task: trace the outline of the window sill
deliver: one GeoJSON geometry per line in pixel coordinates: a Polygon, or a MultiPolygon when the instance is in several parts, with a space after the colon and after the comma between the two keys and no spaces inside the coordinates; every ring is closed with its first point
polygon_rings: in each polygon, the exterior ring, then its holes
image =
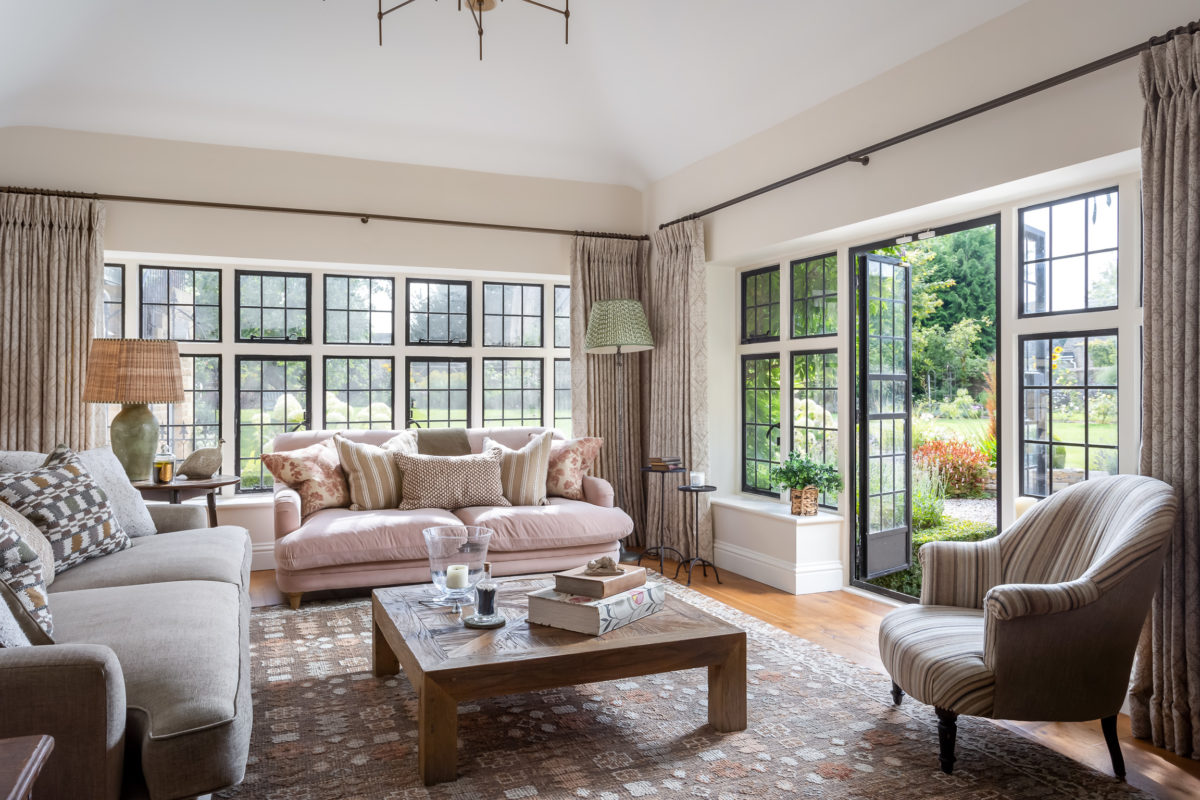
{"type": "Polygon", "coordinates": [[[817,515],[805,516],[791,514],[789,505],[783,502],[752,498],[744,495],[726,495],[713,497],[710,503],[774,519],[787,519],[799,526],[827,524],[835,521],[839,523],[842,519],[842,515],[819,509],[817,515]]]}

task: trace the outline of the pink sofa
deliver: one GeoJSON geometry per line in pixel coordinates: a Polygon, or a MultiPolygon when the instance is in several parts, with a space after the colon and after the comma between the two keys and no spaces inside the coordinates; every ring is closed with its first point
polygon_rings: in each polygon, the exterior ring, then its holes
{"type": "MultiPolygon", "coordinates": [[[[321,510],[301,520],[299,494],[285,487],[275,489],[274,502],[276,581],[296,609],[304,592],[324,589],[381,586],[430,581],[430,574],[422,529],[435,525],[476,524],[493,530],[488,557],[497,576],[555,571],[580,565],[600,556],[618,556],[620,539],[632,532],[633,522],[627,514],[614,506],[612,486],[605,480],[589,476],[584,479],[584,502],[554,497],[547,506],[471,507],[450,511],[441,509],[354,511],[345,508],[321,510]]],[[[544,432],[547,428],[468,428],[468,436],[473,452],[480,453],[485,435],[514,449],[527,445],[530,434],[544,432]]],[[[334,431],[311,431],[281,434],[273,442],[274,452],[299,449],[334,436],[334,431]]],[[[347,438],[379,445],[396,435],[398,431],[342,431],[347,438]]]]}

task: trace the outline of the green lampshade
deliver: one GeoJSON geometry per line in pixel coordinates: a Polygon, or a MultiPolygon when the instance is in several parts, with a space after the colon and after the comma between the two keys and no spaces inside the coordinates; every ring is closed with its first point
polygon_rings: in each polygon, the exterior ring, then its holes
{"type": "Polygon", "coordinates": [[[640,301],[628,299],[598,300],[591,307],[585,338],[586,353],[605,354],[651,350],[654,344],[643,307],[640,301]]]}

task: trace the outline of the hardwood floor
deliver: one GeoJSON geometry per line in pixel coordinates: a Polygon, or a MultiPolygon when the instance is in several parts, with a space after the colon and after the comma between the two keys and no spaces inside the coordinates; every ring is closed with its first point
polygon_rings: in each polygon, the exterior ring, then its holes
{"type": "MultiPolygon", "coordinates": [[[[710,569],[706,578],[696,569],[691,588],[793,634],[816,643],[844,657],[883,672],[876,645],[879,621],[894,605],[847,591],[794,596],[723,569],[721,585],[717,583],[710,569]]],[[[1200,798],[1200,762],[1171,754],[1132,737],[1129,718],[1121,714],[1118,727],[1130,784],[1158,798],[1200,798]]],[[[996,722],[1000,725],[1111,776],[1112,769],[1099,721],[1084,723],[996,722]]],[[[251,576],[251,597],[254,607],[286,604],[286,597],[276,588],[273,571],[256,571],[251,576]]],[[[370,596],[368,589],[305,594],[305,600],[370,596]]],[[[676,565],[671,561],[665,573],[671,577],[676,565]]],[[[931,760],[936,758],[936,752],[930,751],[931,760]]]]}

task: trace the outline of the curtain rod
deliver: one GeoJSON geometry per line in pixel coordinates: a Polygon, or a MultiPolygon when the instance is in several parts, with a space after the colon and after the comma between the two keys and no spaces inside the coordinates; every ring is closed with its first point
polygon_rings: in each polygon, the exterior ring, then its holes
{"type": "Polygon", "coordinates": [[[754,198],[847,163],[858,163],[866,167],[872,154],[1054,87],[1136,56],[1154,46],[1162,44],[1179,35],[1196,33],[1200,28],[1200,21],[1196,21],[1089,63],[892,137],[844,155],[712,206],[659,225],[660,229],[685,221],[697,219],[754,198]]]}
{"type": "Polygon", "coordinates": [[[366,224],[373,220],[474,228],[503,231],[644,241],[651,237],[644,235],[584,231],[419,217],[385,214],[343,211],[294,207],[273,206],[123,195],[103,194],[9,186],[0,188],[0,192],[50,196],[72,197],[105,201],[142,203],[173,206],[185,206],[216,209],[355,218],[366,224]]]}

